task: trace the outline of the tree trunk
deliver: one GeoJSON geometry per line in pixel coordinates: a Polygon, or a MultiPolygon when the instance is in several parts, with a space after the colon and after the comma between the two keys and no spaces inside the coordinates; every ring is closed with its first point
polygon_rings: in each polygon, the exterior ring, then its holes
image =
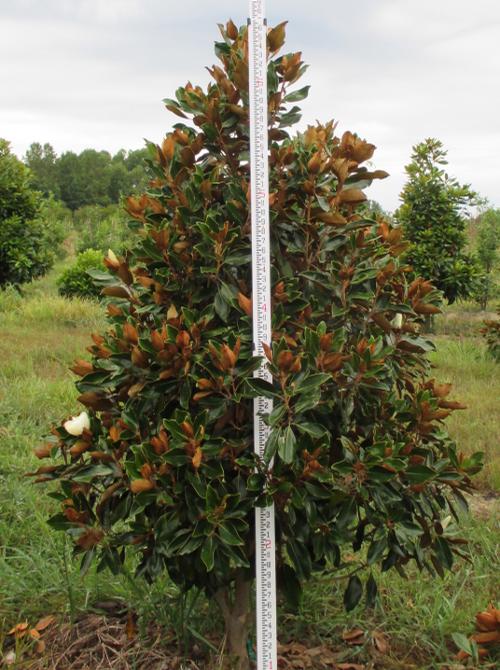
{"type": "Polygon", "coordinates": [[[435,332],[435,315],[429,314],[425,316],[424,325],[422,330],[424,334],[434,334],[435,332]]]}
{"type": "Polygon", "coordinates": [[[230,597],[229,590],[221,590],[216,593],[216,600],[223,614],[225,625],[227,649],[229,657],[227,667],[233,670],[250,670],[250,665],[247,648],[247,643],[251,620],[250,603],[250,595],[251,583],[245,579],[242,572],[238,571],[235,581],[234,590],[234,597],[232,603],[230,597]]]}

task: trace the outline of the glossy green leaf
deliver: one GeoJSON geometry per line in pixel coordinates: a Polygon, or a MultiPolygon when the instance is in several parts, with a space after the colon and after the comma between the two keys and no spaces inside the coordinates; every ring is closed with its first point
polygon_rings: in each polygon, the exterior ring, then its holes
{"type": "Polygon", "coordinates": [[[208,536],[205,540],[202,547],[201,554],[201,558],[206,568],[207,572],[213,571],[214,565],[214,561],[215,555],[216,543],[213,536],[208,536]]]}
{"type": "Polygon", "coordinates": [[[363,593],[363,589],[361,581],[357,575],[354,575],[349,578],[348,584],[345,590],[343,598],[344,606],[347,611],[351,611],[357,606],[361,599],[363,593]]]}
{"type": "Polygon", "coordinates": [[[288,464],[292,463],[295,455],[296,445],[296,438],[292,428],[289,426],[287,426],[278,438],[278,453],[280,457],[284,462],[288,464]]]}

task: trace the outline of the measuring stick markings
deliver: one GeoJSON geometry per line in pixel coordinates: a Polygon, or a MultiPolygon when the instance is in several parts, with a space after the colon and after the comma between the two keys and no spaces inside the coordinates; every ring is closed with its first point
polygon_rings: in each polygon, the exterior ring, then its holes
{"type": "MultiPolygon", "coordinates": [[[[252,237],[252,286],[254,355],[263,356],[262,342],[271,343],[270,243],[269,234],[268,124],[267,119],[267,57],[265,12],[263,0],[249,0],[249,77],[250,125],[251,205],[252,237]]],[[[275,571],[275,532],[274,505],[256,508],[255,514],[256,532],[256,603],[257,625],[257,670],[277,670],[276,580],[275,571]]],[[[263,422],[262,415],[272,412],[272,400],[258,396],[254,401],[254,450],[262,459],[269,434],[269,427],[263,422]]],[[[272,382],[272,377],[263,363],[253,376],[272,382]]]]}

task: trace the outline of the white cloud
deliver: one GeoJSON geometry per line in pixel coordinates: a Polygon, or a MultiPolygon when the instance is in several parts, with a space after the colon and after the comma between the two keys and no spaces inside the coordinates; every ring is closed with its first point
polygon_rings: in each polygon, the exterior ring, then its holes
{"type": "MultiPolygon", "coordinates": [[[[391,173],[391,178],[372,186],[372,196],[388,209],[396,207],[412,145],[430,135],[440,138],[449,150],[450,172],[500,205],[499,169],[500,139],[498,78],[500,66],[500,4],[495,0],[482,0],[473,4],[460,0],[360,0],[355,4],[319,0],[297,3],[267,0],[270,24],[288,18],[289,49],[302,50],[310,68],[305,78],[312,86],[309,100],[304,102],[304,124],[319,119],[338,118],[340,130],[352,129],[379,146],[373,162],[391,173]]],[[[231,17],[241,24],[247,15],[247,1],[161,0],[14,0],[0,5],[0,131],[21,155],[32,141],[51,142],[58,152],[68,149],[80,150],[88,146],[110,149],[141,147],[143,137],[158,140],[175,120],[164,110],[160,100],[188,80],[204,84],[208,78],[203,66],[215,62],[211,44],[218,38],[216,23],[231,17]]]]}

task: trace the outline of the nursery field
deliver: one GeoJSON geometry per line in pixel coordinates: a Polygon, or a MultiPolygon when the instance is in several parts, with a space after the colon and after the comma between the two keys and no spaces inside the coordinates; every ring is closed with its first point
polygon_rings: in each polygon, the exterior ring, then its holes
{"type": "MultiPolygon", "coordinates": [[[[51,531],[45,520],[56,504],[24,474],[38,465],[31,451],[40,441],[52,422],[77,411],[76,392],[68,367],[87,347],[90,333],[104,325],[102,309],[97,303],[59,297],[54,284],[58,269],[26,289],[23,297],[8,291],[0,294],[0,650],[4,648],[4,663],[16,668],[217,668],[221,647],[217,613],[210,604],[192,609],[194,595],[183,599],[165,579],[150,588],[129,576],[119,577],[91,571],[83,578],[61,534],[51,531]],[[14,651],[8,631],[18,623],[29,622],[30,626],[50,614],[56,618],[41,633],[46,652],[34,656],[26,637],[20,638],[14,651]],[[86,641],[73,650],[65,622],[79,620],[86,641]],[[65,655],[71,662],[56,659],[65,655]],[[183,655],[194,660],[182,662],[183,655]]],[[[476,613],[498,599],[500,529],[499,525],[500,453],[500,377],[477,332],[482,315],[464,309],[449,311],[437,319],[436,352],[432,356],[436,379],[454,383],[453,397],[465,403],[469,410],[453,414],[448,427],[464,452],[484,451],[486,466],[477,479],[478,493],[470,514],[464,516],[464,536],[470,540],[470,562],[459,562],[441,581],[410,571],[408,581],[393,571],[380,575],[380,599],[374,610],[366,611],[360,606],[346,615],[342,605],[343,581],[326,574],[316,578],[306,587],[304,600],[298,612],[280,610],[282,668],[342,667],[357,670],[372,668],[426,669],[463,668],[453,658],[457,651],[452,634],[471,634],[476,613]]]]}

